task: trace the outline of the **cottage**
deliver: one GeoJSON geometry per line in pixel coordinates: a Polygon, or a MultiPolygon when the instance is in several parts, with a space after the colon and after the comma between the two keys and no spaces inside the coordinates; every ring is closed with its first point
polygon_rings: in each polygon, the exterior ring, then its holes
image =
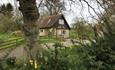
{"type": "Polygon", "coordinates": [[[39,32],[39,36],[46,36],[50,35],[58,37],[68,38],[69,37],[69,33],[70,27],[67,22],[64,16],[62,15],[64,14],[59,14],[57,15],[49,16],[40,18],[38,21],[38,27],[40,28],[39,32]]]}

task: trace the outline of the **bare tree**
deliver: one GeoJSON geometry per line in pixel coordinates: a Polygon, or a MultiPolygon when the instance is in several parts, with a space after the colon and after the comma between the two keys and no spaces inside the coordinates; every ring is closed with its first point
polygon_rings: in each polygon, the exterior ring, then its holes
{"type": "Polygon", "coordinates": [[[63,12],[61,11],[65,9],[65,4],[64,0],[43,0],[42,4],[41,5],[42,9],[43,7],[45,11],[48,12],[49,15],[53,15],[58,14],[63,12]]]}

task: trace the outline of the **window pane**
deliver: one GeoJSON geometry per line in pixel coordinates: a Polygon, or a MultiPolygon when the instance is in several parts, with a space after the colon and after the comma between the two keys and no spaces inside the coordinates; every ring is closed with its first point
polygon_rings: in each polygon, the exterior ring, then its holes
{"type": "Polygon", "coordinates": [[[64,24],[64,20],[63,19],[59,19],[59,24],[64,24]]]}

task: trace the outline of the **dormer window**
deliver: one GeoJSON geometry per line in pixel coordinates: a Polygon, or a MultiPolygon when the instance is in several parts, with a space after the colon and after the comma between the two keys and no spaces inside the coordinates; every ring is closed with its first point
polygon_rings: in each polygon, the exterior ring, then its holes
{"type": "Polygon", "coordinates": [[[63,19],[59,19],[59,24],[64,24],[64,20],[63,19]]]}

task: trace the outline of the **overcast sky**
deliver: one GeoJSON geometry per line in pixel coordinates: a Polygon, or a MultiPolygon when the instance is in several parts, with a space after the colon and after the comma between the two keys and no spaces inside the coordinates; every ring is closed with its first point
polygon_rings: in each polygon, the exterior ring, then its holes
{"type": "MultiPolygon", "coordinates": [[[[66,4],[66,11],[64,11],[64,14],[66,18],[69,23],[74,23],[75,18],[81,18],[82,17],[82,18],[85,18],[87,20],[91,22],[93,21],[92,16],[89,13],[87,4],[83,2],[83,7],[82,6],[81,3],[77,2],[75,4],[70,5],[70,2],[67,2],[67,4],[66,4]]],[[[0,0],[0,6],[1,4],[6,4],[6,3],[9,3],[9,2],[12,3],[14,5],[14,0],[0,0]]],[[[96,3],[93,2],[90,2],[91,5],[96,9],[99,7],[96,5],[96,3]]],[[[90,9],[91,14],[95,17],[97,17],[93,11],[93,10],[90,9]]],[[[76,0],[77,1],[77,0],[76,0]]],[[[79,0],[78,0],[79,1],[79,0]]]]}

